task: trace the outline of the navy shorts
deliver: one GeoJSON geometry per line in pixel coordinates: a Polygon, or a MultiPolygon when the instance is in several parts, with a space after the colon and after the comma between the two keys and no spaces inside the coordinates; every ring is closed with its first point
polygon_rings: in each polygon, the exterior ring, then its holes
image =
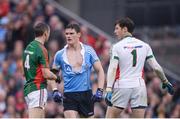
{"type": "Polygon", "coordinates": [[[78,92],[68,92],[64,93],[64,97],[65,97],[63,101],[64,111],[69,110],[74,110],[78,112],[78,113],[84,117],[88,117],[94,115],[94,102],[92,100],[92,91],[90,90],[86,91],[78,92]]]}

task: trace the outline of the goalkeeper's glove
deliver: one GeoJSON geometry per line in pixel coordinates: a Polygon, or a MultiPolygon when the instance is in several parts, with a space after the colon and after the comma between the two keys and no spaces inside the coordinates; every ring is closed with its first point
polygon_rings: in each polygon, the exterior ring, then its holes
{"type": "Polygon", "coordinates": [[[107,93],[106,94],[105,101],[108,106],[112,106],[111,100],[112,96],[112,89],[110,88],[106,88],[107,93]]]}
{"type": "Polygon", "coordinates": [[[174,90],[172,85],[168,80],[167,82],[163,82],[162,84],[162,88],[167,90],[169,94],[170,93],[172,96],[174,94],[174,90]]]}
{"type": "Polygon", "coordinates": [[[63,99],[63,97],[61,93],[57,90],[55,90],[54,89],[53,93],[52,97],[53,95],[53,100],[58,103],[61,103],[63,99]]]}
{"type": "Polygon", "coordinates": [[[99,88],[98,88],[96,92],[97,93],[93,95],[92,98],[93,102],[100,102],[103,98],[103,89],[99,88]]]}

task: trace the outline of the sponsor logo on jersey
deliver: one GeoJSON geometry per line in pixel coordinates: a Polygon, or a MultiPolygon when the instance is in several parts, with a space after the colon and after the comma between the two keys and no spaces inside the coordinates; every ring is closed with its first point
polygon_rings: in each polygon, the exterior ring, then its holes
{"type": "Polygon", "coordinates": [[[124,46],[124,49],[131,49],[140,48],[144,47],[141,45],[137,45],[139,46],[124,46]]]}

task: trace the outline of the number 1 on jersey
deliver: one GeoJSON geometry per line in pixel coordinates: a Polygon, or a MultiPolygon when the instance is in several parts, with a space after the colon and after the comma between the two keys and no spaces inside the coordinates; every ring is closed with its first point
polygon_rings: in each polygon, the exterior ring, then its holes
{"type": "Polygon", "coordinates": [[[26,57],[26,58],[24,65],[26,69],[27,67],[27,70],[30,69],[29,60],[29,53],[26,57]]]}
{"type": "Polygon", "coordinates": [[[133,56],[133,65],[131,66],[135,67],[136,66],[137,58],[137,53],[135,48],[134,51],[133,49],[131,53],[133,56]]]}

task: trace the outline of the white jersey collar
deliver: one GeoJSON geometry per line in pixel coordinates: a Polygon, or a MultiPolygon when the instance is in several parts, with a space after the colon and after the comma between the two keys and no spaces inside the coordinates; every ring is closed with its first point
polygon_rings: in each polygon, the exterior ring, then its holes
{"type": "MultiPolygon", "coordinates": [[[[64,47],[64,51],[62,56],[64,61],[68,64],[70,64],[68,61],[67,55],[66,52],[68,45],[65,45],[64,47]]],[[[84,61],[85,57],[85,48],[82,42],[80,42],[81,47],[82,49],[81,50],[81,54],[83,57],[83,65],[85,63],[85,59],[84,61]]]]}

